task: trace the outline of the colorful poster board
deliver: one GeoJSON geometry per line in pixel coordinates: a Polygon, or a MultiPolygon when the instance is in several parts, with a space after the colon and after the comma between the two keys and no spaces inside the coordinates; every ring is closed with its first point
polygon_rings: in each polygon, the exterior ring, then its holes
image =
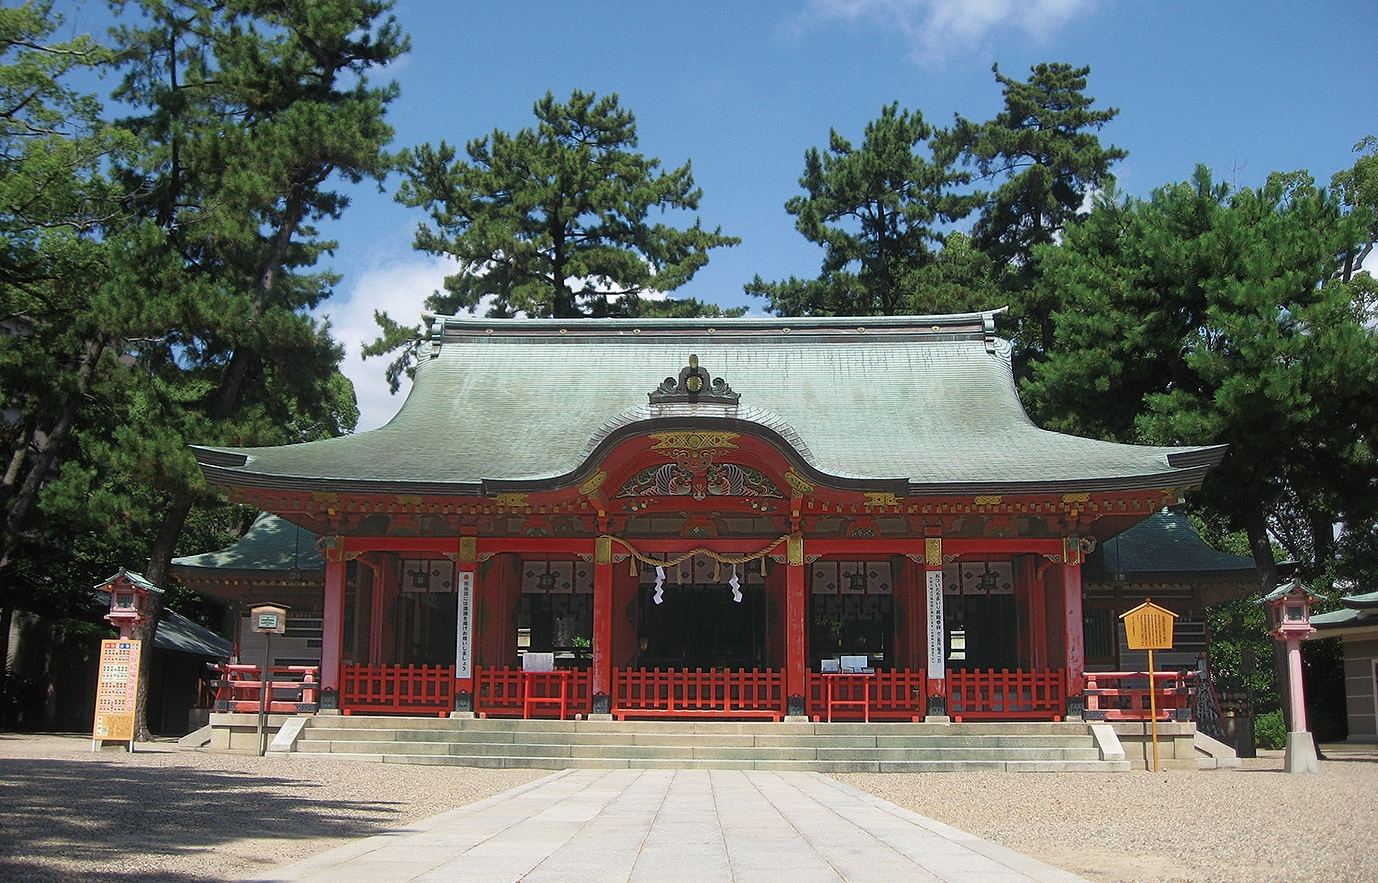
{"type": "Polygon", "coordinates": [[[132,741],[134,737],[135,709],[141,641],[129,639],[102,640],[99,667],[93,735],[94,741],[132,741]]]}

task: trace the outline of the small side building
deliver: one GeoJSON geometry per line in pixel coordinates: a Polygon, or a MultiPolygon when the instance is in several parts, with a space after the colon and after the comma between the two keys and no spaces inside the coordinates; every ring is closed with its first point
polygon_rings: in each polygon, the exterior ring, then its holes
{"type": "Polygon", "coordinates": [[[1378,743],[1378,591],[1341,597],[1342,608],[1328,613],[1311,615],[1311,624],[1317,630],[1310,640],[1339,637],[1343,641],[1346,708],[1349,742],[1369,744],[1378,743]]]}

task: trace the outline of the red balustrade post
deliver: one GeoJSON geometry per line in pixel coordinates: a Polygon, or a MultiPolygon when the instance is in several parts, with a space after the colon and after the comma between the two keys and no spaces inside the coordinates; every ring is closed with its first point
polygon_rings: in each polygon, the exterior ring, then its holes
{"type": "Polygon", "coordinates": [[[600,536],[595,541],[594,560],[593,622],[591,688],[593,694],[594,712],[604,714],[610,713],[610,698],[612,694],[613,595],[612,540],[611,536],[600,536]]]}

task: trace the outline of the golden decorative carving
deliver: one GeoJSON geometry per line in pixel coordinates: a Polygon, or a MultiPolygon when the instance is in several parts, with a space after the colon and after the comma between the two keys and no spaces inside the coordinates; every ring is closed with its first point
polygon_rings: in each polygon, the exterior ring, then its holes
{"type": "Polygon", "coordinates": [[[651,448],[655,450],[686,451],[700,451],[710,449],[734,449],[738,446],[733,442],[740,437],[740,433],[722,432],[683,431],[679,432],[650,434],[650,438],[656,442],[651,448]]]}
{"type": "Polygon", "coordinates": [[[799,494],[812,494],[815,490],[815,485],[802,477],[791,468],[785,474],[785,480],[791,487],[795,491],[799,494]]]}
{"type": "Polygon", "coordinates": [[[527,506],[527,499],[528,495],[524,493],[500,493],[495,495],[494,500],[495,504],[500,507],[513,508],[521,508],[527,506]]]}
{"type": "Polygon", "coordinates": [[[942,539],[937,537],[925,539],[925,566],[939,566],[943,565],[942,539]]]}
{"type": "Polygon", "coordinates": [[[803,540],[802,534],[794,533],[789,536],[787,543],[786,556],[787,565],[800,566],[804,565],[803,540]]]}
{"type": "Polygon", "coordinates": [[[395,499],[398,505],[405,506],[421,506],[425,501],[423,497],[418,495],[398,495],[395,499]]]}
{"type": "Polygon", "coordinates": [[[867,497],[867,506],[898,506],[900,501],[894,493],[875,493],[869,492],[864,495],[867,497]]]}
{"type": "Polygon", "coordinates": [[[595,565],[610,565],[612,562],[612,554],[611,547],[612,537],[607,535],[596,537],[595,544],[594,561],[595,565]]]}
{"type": "Polygon", "coordinates": [[[606,471],[600,470],[579,487],[579,493],[584,496],[589,496],[595,493],[602,485],[608,477],[606,471]]]}
{"type": "Polygon", "coordinates": [[[974,505],[980,506],[991,505],[999,505],[1002,500],[1002,496],[976,496],[973,501],[974,505]]]}
{"type": "Polygon", "coordinates": [[[1063,495],[1062,500],[1065,503],[1085,503],[1089,501],[1089,494],[1085,493],[1072,493],[1063,495]]]}
{"type": "Polygon", "coordinates": [[[459,538],[459,556],[458,560],[465,563],[477,561],[477,537],[469,536],[463,536],[459,538]]]}

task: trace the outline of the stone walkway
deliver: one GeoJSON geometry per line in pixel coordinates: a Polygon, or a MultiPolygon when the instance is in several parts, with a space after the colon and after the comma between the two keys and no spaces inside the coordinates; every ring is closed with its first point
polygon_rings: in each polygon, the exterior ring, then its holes
{"type": "Polygon", "coordinates": [[[364,839],[255,878],[260,883],[429,883],[583,883],[587,881],[781,883],[873,883],[943,881],[954,883],[1085,883],[1085,879],[913,813],[817,774],[738,771],[569,770],[438,816],[406,830],[364,839]]]}

